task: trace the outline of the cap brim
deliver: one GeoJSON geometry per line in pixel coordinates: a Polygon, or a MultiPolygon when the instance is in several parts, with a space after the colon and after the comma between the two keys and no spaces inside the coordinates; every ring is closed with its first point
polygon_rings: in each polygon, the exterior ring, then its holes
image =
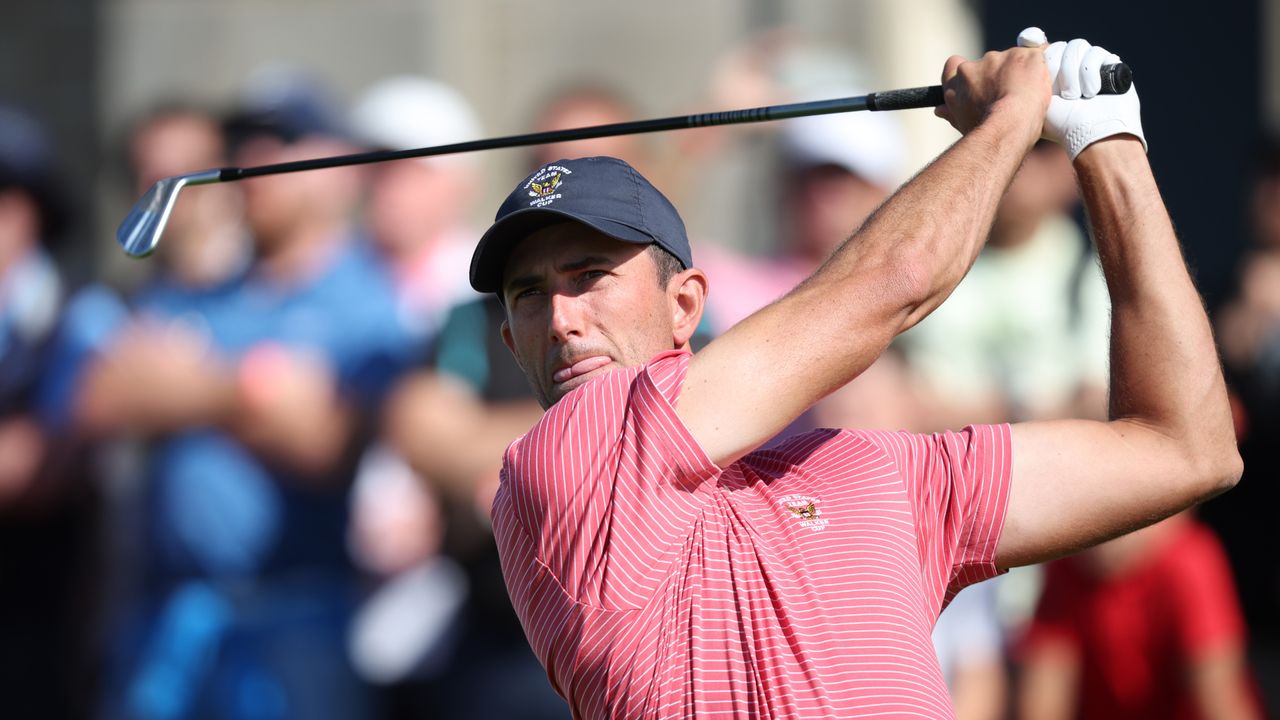
{"type": "Polygon", "coordinates": [[[526,208],[510,214],[490,227],[479,240],[470,265],[470,283],[477,292],[501,293],[503,274],[508,256],[518,242],[544,227],[565,222],[576,222],[591,228],[620,241],[638,244],[654,244],[657,239],[635,228],[604,217],[567,212],[551,208],[526,208]]]}

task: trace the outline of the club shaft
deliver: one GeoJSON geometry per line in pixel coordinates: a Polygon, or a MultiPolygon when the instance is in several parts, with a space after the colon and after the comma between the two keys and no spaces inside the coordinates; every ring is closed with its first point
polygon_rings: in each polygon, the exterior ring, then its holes
{"type": "MultiPolygon", "coordinates": [[[[868,110],[876,94],[869,95],[654,119],[616,123],[579,128],[532,133],[428,147],[394,151],[377,151],[243,168],[222,168],[219,181],[230,181],[266,175],[460,153],[590,139],[602,137],[777,120],[812,115],[868,110]]],[[[942,88],[937,88],[939,99],[942,88]]]]}
{"type": "MultiPolygon", "coordinates": [[[[859,96],[627,122],[561,130],[532,133],[405,150],[382,150],[244,168],[227,167],[218,171],[217,183],[267,175],[425,157],[633,134],[778,120],[805,116],[866,110],[883,111],[933,107],[944,104],[941,85],[879,92],[859,96]]],[[[1104,94],[1123,94],[1129,90],[1132,75],[1127,65],[1122,63],[1101,67],[1104,94]]]]}

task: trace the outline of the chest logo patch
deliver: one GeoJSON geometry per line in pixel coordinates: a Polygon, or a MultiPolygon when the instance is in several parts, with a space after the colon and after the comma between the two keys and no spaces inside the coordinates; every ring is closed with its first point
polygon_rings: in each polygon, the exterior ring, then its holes
{"type": "Polygon", "coordinates": [[[823,516],[820,500],[811,496],[803,495],[788,495],[781,498],[779,502],[788,513],[800,526],[816,532],[822,530],[829,524],[829,520],[823,516]]]}

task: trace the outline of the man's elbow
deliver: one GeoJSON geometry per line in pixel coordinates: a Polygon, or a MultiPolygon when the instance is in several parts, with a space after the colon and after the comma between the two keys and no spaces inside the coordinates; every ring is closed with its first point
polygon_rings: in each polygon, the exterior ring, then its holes
{"type": "Polygon", "coordinates": [[[1199,500],[1203,502],[1231,489],[1238,483],[1243,473],[1244,464],[1234,441],[1227,441],[1201,455],[1201,461],[1197,466],[1197,476],[1202,486],[1199,500]]]}
{"type": "Polygon", "coordinates": [[[951,289],[940,275],[935,259],[919,251],[903,252],[888,259],[884,275],[889,289],[895,296],[905,318],[901,331],[909,329],[931,312],[951,289]]]}
{"type": "Polygon", "coordinates": [[[1237,447],[1233,441],[1229,446],[1221,465],[1219,492],[1224,492],[1234,487],[1242,477],[1244,469],[1244,463],[1237,447]]]}

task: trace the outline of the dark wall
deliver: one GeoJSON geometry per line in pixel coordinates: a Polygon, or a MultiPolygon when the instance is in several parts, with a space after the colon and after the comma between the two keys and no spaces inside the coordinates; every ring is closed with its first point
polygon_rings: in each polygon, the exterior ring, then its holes
{"type": "Polygon", "coordinates": [[[1143,124],[1149,145],[1150,160],[1202,292],[1212,306],[1229,287],[1239,253],[1247,239],[1247,196],[1249,160],[1260,125],[1260,61],[1259,57],[1260,11],[1258,0],[1223,0],[1212,3],[1132,3],[1085,0],[1065,5],[1035,4],[1005,0],[989,0],[979,6],[987,48],[1011,46],[1020,30],[1029,25],[1040,25],[1051,40],[1083,37],[1116,53],[1132,67],[1142,103],[1143,124]]]}
{"type": "Polygon", "coordinates": [[[69,262],[73,277],[83,276],[91,259],[91,244],[85,235],[89,226],[93,182],[101,157],[98,139],[95,63],[99,17],[96,0],[41,0],[37,2],[3,2],[0,11],[0,99],[28,111],[50,131],[70,201],[74,221],[60,253],[69,262]]]}

